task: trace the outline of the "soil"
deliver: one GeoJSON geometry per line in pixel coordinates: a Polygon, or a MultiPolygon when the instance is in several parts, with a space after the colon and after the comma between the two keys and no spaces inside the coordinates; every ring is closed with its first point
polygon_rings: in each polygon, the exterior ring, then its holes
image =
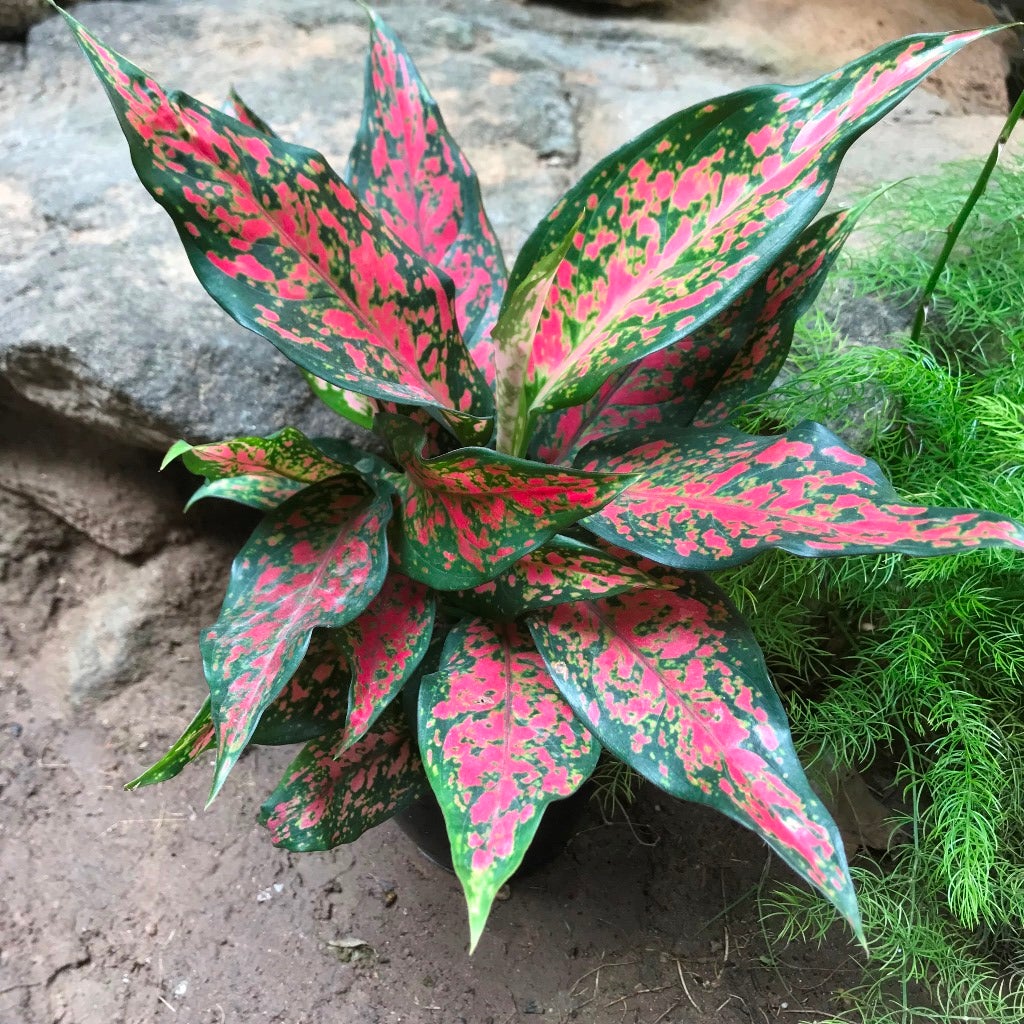
{"type": "MultiPolygon", "coordinates": [[[[126,794],[121,787],[173,741],[203,697],[196,633],[214,617],[229,562],[247,524],[206,511],[204,529],[179,521],[163,549],[132,561],[102,546],[19,494],[0,489],[0,639],[5,655],[0,686],[0,1024],[222,1024],[336,1022],[340,1024],[509,1024],[524,1021],[666,1024],[763,1024],[821,1014],[857,969],[841,931],[830,948],[774,961],[758,921],[754,893],[779,870],[755,836],[703,809],[645,791],[626,820],[605,823],[593,806],[561,858],[529,877],[514,880],[473,956],[468,956],[464,909],[455,879],[426,860],[392,823],[330,853],[294,855],[274,849],[254,816],[295,750],[259,747],[243,758],[226,790],[209,811],[203,810],[211,772],[203,762],[161,787],[126,794]],[[134,670],[83,692],[74,654],[84,643],[132,645],[111,626],[110,593],[138,602],[136,579],[159,570],[167,586],[148,587],[145,649],[134,648],[134,670]]],[[[114,508],[102,480],[92,480],[80,497],[97,507],[114,508]]]]}

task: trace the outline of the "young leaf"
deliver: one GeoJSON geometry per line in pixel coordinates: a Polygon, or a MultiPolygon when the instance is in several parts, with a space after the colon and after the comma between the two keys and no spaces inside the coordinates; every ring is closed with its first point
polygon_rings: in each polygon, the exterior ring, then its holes
{"type": "Polygon", "coordinates": [[[670,794],[713,807],[758,833],[791,867],[826,896],[862,938],[859,915],[839,832],[806,780],[792,743],[783,707],[771,686],[764,660],[751,633],[716,585],[700,574],[689,574],[678,592],[643,591],[597,601],[563,605],[532,614],[529,620],[530,631],[556,683],[579,717],[611,752],[670,794]]]}
{"type": "Polygon", "coordinates": [[[366,429],[372,429],[377,404],[374,399],[350,390],[334,385],[304,370],[303,375],[311,391],[331,410],[353,423],[366,429]]]}
{"type": "Polygon", "coordinates": [[[64,14],[114,106],[141,181],[173,219],[196,274],[213,298],[242,325],[269,339],[291,360],[320,379],[367,395],[437,409],[464,443],[487,435],[493,398],[459,334],[448,280],[380,223],[331,169],[321,154],[270,136],[183,93],[168,93],[144,72],[92,37],[76,20],[64,14]]]}
{"type": "Polygon", "coordinates": [[[423,585],[397,573],[390,573],[377,597],[359,617],[338,631],[337,644],[345,651],[346,659],[351,667],[352,683],[349,693],[347,722],[338,741],[339,749],[344,750],[360,739],[388,706],[415,670],[426,653],[432,636],[435,613],[435,596],[423,585]]]}
{"type": "Polygon", "coordinates": [[[538,262],[504,304],[494,329],[494,360],[497,374],[496,389],[496,447],[498,451],[519,456],[524,454],[532,431],[532,424],[523,403],[525,375],[533,339],[555,274],[571,246],[575,227],[557,248],[538,262]]]}
{"type": "Polygon", "coordinates": [[[613,372],[688,335],[722,310],[768,270],[772,258],[812,220],[830,190],[840,160],[852,141],[898,103],[926,74],[987,30],[951,35],[919,35],[888,44],[828,75],[800,87],[761,86],[671,116],[597,165],[570,191],[528,241],[512,272],[513,290],[539,260],[555,249],[582,213],[586,216],[571,250],[557,272],[533,346],[524,384],[524,404],[532,413],[562,408],[588,400],[613,372]]]}
{"type": "Polygon", "coordinates": [[[264,510],[272,509],[310,484],[334,477],[346,476],[354,487],[358,487],[359,478],[352,466],[331,459],[296,428],[287,427],[266,438],[248,437],[196,446],[179,441],[173,446],[164,462],[164,466],[179,455],[190,472],[205,478],[206,482],[193,494],[186,508],[205,497],[219,497],[264,510]]]}
{"type": "Polygon", "coordinates": [[[343,749],[336,736],[312,740],[295,759],[261,809],[261,822],[269,829],[273,844],[295,852],[326,850],[352,842],[369,829],[386,820],[412,800],[428,791],[413,733],[398,708],[390,709],[370,732],[348,749],[343,749]]]}
{"type": "Polygon", "coordinates": [[[124,788],[129,791],[142,787],[167,781],[175,777],[190,763],[215,744],[215,731],[210,708],[209,696],[181,736],[160,759],[136,778],[126,784],[124,788]]]}
{"type": "Polygon", "coordinates": [[[218,736],[217,763],[211,798],[216,795],[253,732],[264,710],[275,700],[301,662],[314,627],[341,627],[360,615],[383,585],[387,566],[385,528],[391,514],[391,499],[355,491],[344,478],[311,485],[267,515],[234,561],[226,598],[217,622],[203,633],[200,643],[218,736]]]}
{"type": "Polygon", "coordinates": [[[993,547],[1024,547],[1024,526],[995,513],[904,505],[875,463],[851,451],[821,425],[806,422],[778,437],[755,437],[727,427],[674,431],[669,438],[652,440],[639,432],[628,432],[588,446],[577,461],[590,471],[643,472],[643,477],[582,524],[603,539],[664,564],[694,570],[711,570],[747,561],[766,548],[775,547],[803,556],[848,555],[892,551],[921,556],[993,547]]]}
{"type": "Polygon", "coordinates": [[[561,530],[607,503],[629,482],[629,478],[611,474],[579,472],[522,460],[481,448],[466,448],[430,459],[421,457],[422,435],[417,425],[392,416],[386,423],[396,458],[405,470],[399,534],[394,541],[393,556],[403,573],[438,590],[464,589],[484,583],[561,530]]]}
{"type": "Polygon", "coordinates": [[[808,227],[774,264],[770,271],[720,313],[689,336],[634,363],[605,382],[595,396],[581,406],[569,407],[545,418],[535,442],[538,458],[555,464],[567,460],[591,442],[619,431],[649,429],[671,423],[685,428],[700,413],[702,426],[712,414],[724,419],[736,406],[768,387],[786,360],[796,323],[814,299],[863,209],[863,205],[822,218],[808,227]]]}
{"type": "Polygon", "coordinates": [[[454,283],[457,320],[475,362],[492,385],[495,373],[490,335],[505,290],[506,274],[502,253],[485,212],[477,177],[461,150],[447,130],[439,110],[402,43],[375,12],[367,10],[371,25],[362,119],[350,158],[347,179],[357,197],[411,249],[445,272],[454,283]]]}
{"type": "Polygon", "coordinates": [[[469,619],[454,629],[447,640],[439,672],[423,679],[420,691],[419,742],[428,778],[441,807],[451,840],[453,865],[465,892],[469,913],[472,951],[478,941],[497,891],[520,865],[549,802],[573,794],[595,768],[600,749],[560,694],[524,628],[511,623],[496,625],[481,619],[469,619]]]}
{"type": "Polygon", "coordinates": [[[632,590],[663,586],[643,570],[625,563],[610,553],[568,537],[556,536],[539,549],[526,555],[492,580],[473,589],[453,595],[458,605],[495,618],[508,619],[519,617],[529,611],[552,605],[614,595],[632,590]]]}

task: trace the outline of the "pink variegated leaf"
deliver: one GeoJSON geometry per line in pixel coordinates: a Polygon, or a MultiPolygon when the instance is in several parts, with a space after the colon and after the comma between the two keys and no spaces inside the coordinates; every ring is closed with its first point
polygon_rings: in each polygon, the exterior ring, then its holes
{"type": "Polygon", "coordinates": [[[356,488],[360,480],[352,465],[332,459],[296,428],[287,427],[265,438],[248,437],[195,446],[179,440],[169,451],[163,466],[180,456],[190,472],[205,478],[206,482],[191,497],[186,508],[203,498],[218,497],[265,510],[274,508],[310,484],[344,475],[356,488]]]}
{"type": "Polygon", "coordinates": [[[397,573],[391,573],[377,596],[358,618],[336,632],[338,645],[344,649],[352,676],[346,725],[338,741],[339,749],[346,749],[363,737],[417,668],[427,651],[433,631],[435,612],[435,597],[424,585],[397,573]]]}
{"type": "Polygon", "coordinates": [[[386,527],[391,514],[391,498],[356,490],[343,478],[311,485],[268,514],[235,559],[226,597],[218,621],[203,633],[200,643],[218,737],[217,764],[211,798],[218,792],[268,706],[277,698],[303,659],[314,627],[341,627],[359,616],[382,587],[387,569],[386,527]]]}
{"type": "Polygon", "coordinates": [[[267,122],[248,106],[235,89],[231,88],[228,95],[228,100],[225,106],[228,113],[247,126],[252,128],[267,136],[274,137],[279,137],[267,122]]]}
{"type": "Polygon", "coordinates": [[[747,561],[766,548],[775,547],[803,556],[849,555],[893,551],[922,557],[995,547],[1024,548],[1024,525],[992,512],[904,505],[875,463],[849,450],[837,437],[818,424],[806,422],[783,435],[774,437],[751,436],[725,426],[671,432],[668,438],[651,440],[640,432],[628,432],[588,446],[576,461],[590,471],[643,472],[643,476],[582,525],[605,540],[669,566],[708,571],[747,561]]]}
{"type": "Polygon", "coordinates": [[[514,289],[536,263],[558,245],[582,213],[586,216],[555,278],[534,343],[524,385],[524,406],[537,413],[586,402],[615,371],[683,338],[714,317],[768,270],[776,255],[815,217],[830,189],[841,159],[852,142],[945,60],[992,29],[951,35],[918,35],[887,45],[813,82],[798,87],[760,86],[675,114],[598,164],[569,192],[527,242],[511,275],[514,289]]]}
{"type": "Polygon", "coordinates": [[[126,784],[124,788],[129,791],[142,787],[167,781],[175,777],[190,763],[215,744],[215,729],[211,714],[210,699],[208,697],[181,736],[160,759],[136,778],[126,784]]]}
{"type": "Polygon", "coordinates": [[[355,840],[367,830],[388,819],[409,802],[429,791],[413,734],[399,709],[391,708],[363,738],[345,750],[336,735],[310,741],[289,767],[278,786],[262,806],[261,821],[270,831],[273,844],[297,852],[327,850],[355,840]]]}
{"type": "Polygon", "coordinates": [[[453,867],[462,884],[468,904],[472,950],[482,932],[496,892],[520,865],[549,802],[573,794],[595,768],[600,749],[560,694],[525,629],[512,623],[494,624],[481,619],[467,619],[449,634],[438,672],[423,679],[419,699],[419,744],[430,784],[441,807],[451,841],[453,867]]]}
{"type": "Polygon", "coordinates": [[[570,230],[562,244],[535,264],[515,291],[506,298],[493,331],[496,379],[496,447],[498,451],[516,455],[524,455],[532,432],[533,424],[524,403],[524,382],[532,344],[554,276],[570,248],[574,234],[570,230]]]}
{"type": "Polygon", "coordinates": [[[546,606],[614,595],[638,589],[663,587],[662,583],[646,572],[601,549],[568,537],[558,536],[548,541],[543,547],[521,558],[492,580],[471,590],[458,592],[453,598],[460,606],[494,618],[510,619],[546,606]]]}
{"type": "Polygon", "coordinates": [[[763,657],[753,637],[722,591],[704,575],[688,572],[679,591],[643,591],[597,601],[563,605],[534,613],[528,621],[534,639],[555,681],[577,715],[611,752],[664,790],[676,796],[713,807],[761,835],[783,860],[830,900],[862,939],[859,914],[839,832],[809,785],[792,744],[784,710],[771,685],[763,657]]]}
{"type": "Polygon", "coordinates": [[[264,711],[249,742],[266,745],[287,745],[304,742],[340,730],[344,725],[351,684],[351,674],[347,646],[339,640],[340,629],[318,628],[313,630],[308,647],[298,667],[275,699],[264,711]]]}
{"type": "Polygon", "coordinates": [[[173,219],[196,274],[213,298],[242,325],[265,337],[302,368],[327,382],[373,397],[436,408],[464,443],[488,436],[494,398],[459,334],[449,280],[381,223],[331,169],[321,154],[270,136],[183,93],[167,93],[155,80],[92,37],[74,18],[64,14],[113,104],[142,182],[173,219]]]}
{"type": "MultiPolygon", "coordinates": [[[[303,375],[312,391],[328,408],[352,422],[367,429],[372,429],[373,414],[375,410],[375,402],[372,398],[330,383],[303,369],[303,375]]],[[[227,111],[244,124],[259,131],[268,136],[279,137],[269,124],[247,105],[234,89],[230,89],[227,111]]]]}
{"type": "MultiPolygon", "coordinates": [[[[252,735],[251,742],[260,745],[287,745],[304,742],[340,728],[344,724],[349,675],[347,658],[332,644],[333,630],[319,630],[314,632],[307,652],[299,668],[276,699],[265,711],[252,735]]],[[[168,780],[178,775],[187,765],[216,744],[216,732],[211,712],[211,701],[209,696],[182,735],[161,759],[125,787],[129,790],[168,780]]]]}
{"type": "Polygon", "coordinates": [[[780,372],[788,356],[796,323],[814,301],[861,214],[873,197],[849,210],[840,211],[817,221],[805,231],[780,262],[775,265],[756,287],[764,302],[743,347],[710,391],[701,396],[703,400],[692,424],[699,427],[711,427],[723,422],[741,405],[767,390],[780,372]]]}
{"type": "Polygon", "coordinates": [[[512,457],[481,448],[465,448],[429,459],[422,457],[423,435],[416,423],[390,416],[384,423],[397,460],[405,470],[399,526],[392,553],[401,572],[440,591],[463,589],[483,584],[561,530],[607,503],[629,482],[630,477],[557,468],[512,457]]]}
{"type": "Polygon", "coordinates": [[[507,277],[501,250],[485,212],[477,177],[462,151],[447,130],[437,105],[423,82],[408,52],[386,23],[374,11],[367,11],[371,24],[362,120],[349,161],[347,179],[354,193],[411,249],[445,272],[454,283],[457,320],[475,361],[491,385],[495,375],[490,335],[504,294],[507,277]]]}
{"type": "Polygon", "coordinates": [[[536,436],[535,449],[540,460],[553,463],[568,461],[591,441],[625,430],[649,429],[670,424],[688,427],[699,413],[703,420],[713,415],[724,419],[734,408],[769,386],[786,360],[796,323],[815,298],[866,203],[855,208],[825,217],[810,225],[773,265],[770,271],[721,312],[689,336],[634,363],[605,382],[595,396],[583,405],[571,407],[546,417],[536,436]]]}

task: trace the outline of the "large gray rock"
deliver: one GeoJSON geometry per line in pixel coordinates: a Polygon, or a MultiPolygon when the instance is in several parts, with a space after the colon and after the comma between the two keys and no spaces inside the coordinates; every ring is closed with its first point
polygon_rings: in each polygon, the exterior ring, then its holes
{"type": "MultiPolygon", "coordinates": [[[[270,344],[232,324],[195,281],[170,222],[138,184],[106,97],[59,18],[34,28],[24,57],[0,65],[0,224],[0,372],[23,397],[124,442],[159,449],[180,435],[194,441],[276,429],[289,423],[320,433],[339,422],[309,397],[298,373],[270,344]]],[[[400,31],[481,177],[493,221],[508,252],[515,253],[534,223],[585,166],[664,115],[715,94],[766,79],[703,25],[590,16],[503,0],[449,0],[441,11],[431,0],[377,3],[400,31]]],[[[220,102],[231,83],[287,137],[324,149],[336,167],[344,165],[360,106],[366,27],[359,6],[330,0],[151,0],[145,3],[93,3],[79,10],[92,31],[172,86],[182,86],[210,102],[220,102]]],[[[935,101],[925,99],[917,116],[881,128],[874,150],[860,147],[841,189],[914,170],[921,161],[976,151],[995,135],[998,118],[956,118],[936,123],[935,101]]]]}

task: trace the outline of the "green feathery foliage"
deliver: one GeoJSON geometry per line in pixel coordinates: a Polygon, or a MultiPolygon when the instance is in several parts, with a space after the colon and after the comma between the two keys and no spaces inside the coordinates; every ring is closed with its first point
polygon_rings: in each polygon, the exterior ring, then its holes
{"type": "MultiPolygon", "coordinates": [[[[853,868],[872,954],[860,986],[841,994],[839,1020],[878,1024],[950,1021],[1020,1024],[1024,1009],[1024,556],[994,550],[969,559],[955,556],[916,561],[895,555],[809,562],[777,551],[730,574],[729,591],[751,618],[785,696],[799,748],[859,771],[889,766],[889,803],[903,827],[891,850],[857,856],[853,868]]],[[[998,169],[941,279],[919,344],[908,341],[917,295],[978,168],[954,167],[927,181],[896,187],[877,203],[874,234],[879,243],[860,253],[839,273],[839,286],[800,327],[786,382],[741,414],[743,428],[788,427],[804,419],[823,420],[839,432],[856,431],[861,449],[879,462],[904,497],[922,504],[985,506],[1016,517],[1024,514],[1024,203],[1024,163],[998,169]],[[873,296],[905,316],[903,336],[841,339],[839,329],[819,310],[836,306],[837,296],[849,305],[873,296]]],[[[821,938],[833,923],[826,909],[790,885],[762,899],[767,933],[782,940],[821,938]]]]}

